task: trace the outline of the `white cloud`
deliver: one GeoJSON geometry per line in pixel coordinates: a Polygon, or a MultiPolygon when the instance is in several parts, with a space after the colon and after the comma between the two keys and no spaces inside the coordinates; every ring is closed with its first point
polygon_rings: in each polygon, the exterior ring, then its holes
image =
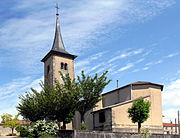
{"type": "Polygon", "coordinates": [[[136,55],[142,53],[143,49],[139,49],[137,50],[136,50],[128,52],[123,52],[123,53],[119,55],[114,57],[107,62],[109,63],[114,62],[114,61],[128,57],[136,55]]]}
{"type": "Polygon", "coordinates": [[[14,115],[17,113],[16,108],[15,108],[18,104],[19,99],[18,98],[21,94],[25,94],[26,91],[30,91],[30,88],[33,88],[37,90],[38,91],[42,90],[41,89],[40,84],[39,86],[40,81],[43,81],[43,77],[33,80],[33,78],[29,77],[24,77],[26,78],[22,78],[16,79],[9,83],[3,85],[0,89],[0,99],[1,103],[0,110],[0,114],[5,113],[10,113],[14,115]]]}
{"type": "Polygon", "coordinates": [[[136,69],[131,72],[136,72],[140,71],[140,69],[136,69]]]}
{"type": "MultiPolygon", "coordinates": [[[[68,51],[75,54],[82,55],[82,53],[86,53],[86,50],[94,47],[91,42],[101,38],[100,35],[108,33],[111,29],[116,28],[118,24],[121,26],[135,22],[143,22],[152,17],[157,15],[159,12],[175,3],[175,1],[165,0],[158,2],[154,2],[154,0],[144,1],[108,0],[99,0],[83,1],[81,0],[77,2],[72,1],[68,1],[68,4],[64,1],[61,2],[61,26],[62,34],[66,49],[70,49],[68,51]],[[111,25],[111,28],[106,26],[111,25]]],[[[25,13],[25,16],[14,17],[5,19],[1,23],[0,32],[1,36],[0,40],[2,45],[0,45],[0,50],[7,50],[10,54],[6,60],[12,62],[20,71],[24,71],[24,73],[39,73],[42,69],[42,64],[39,62],[48,51],[51,47],[53,41],[54,29],[55,21],[53,12],[56,10],[51,7],[54,5],[54,2],[50,0],[45,1],[39,0],[32,0],[31,2],[27,1],[18,1],[16,5],[11,9],[11,12],[22,11],[25,13]],[[1,47],[5,45],[5,47],[1,47]]],[[[120,56],[117,59],[126,57],[129,54],[125,53],[120,56]]],[[[134,54],[138,54],[139,51],[135,51],[134,54]]]]}
{"type": "Polygon", "coordinates": [[[150,62],[144,65],[149,66],[153,64],[154,63],[150,62]]]}
{"type": "MultiPolygon", "coordinates": [[[[178,113],[177,114],[178,108],[171,108],[169,109],[163,110],[163,116],[164,114],[163,121],[165,123],[170,123],[172,121],[174,123],[175,123],[175,119],[176,117],[176,121],[177,121],[178,113]]],[[[177,123],[177,122],[176,122],[176,123],[177,123]]]]}
{"type": "Polygon", "coordinates": [[[157,60],[159,61],[155,62],[155,64],[159,64],[163,62],[163,60],[157,60]]]}
{"type": "Polygon", "coordinates": [[[128,63],[127,65],[119,69],[118,72],[124,71],[133,67],[135,65],[131,63],[128,63]]]}
{"type": "Polygon", "coordinates": [[[141,70],[148,70],[149,68],[150,67],[145,67],[141,70]]]}
{"type": "Polygon", "coordinates": [[[179,101],[180,97],[180,79],[178,79],[173,81],[166,87],[165,88],[165,89],[163,93],[162,92],[163,100],[163,105],[166,106],[179,106],[180,108],[180,99],[179,101]]]}
{"type": "Polygon", "coordinates": [[[166,58],[171,58],[178,55],[180,53],[172,53],[168,55],[167,54],[166,58]]]}

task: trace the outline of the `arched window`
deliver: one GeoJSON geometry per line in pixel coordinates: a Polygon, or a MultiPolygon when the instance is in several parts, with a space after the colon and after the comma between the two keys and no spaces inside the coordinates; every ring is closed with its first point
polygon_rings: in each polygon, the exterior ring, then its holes
{"type": "Polygon", "coordinates": [[[64,69],[64,64],[65,63],[61,62],[61,69],[64,69]]]}
{"type": "Polygon", "coordinates": [[[68,70],[68,64],[66,62],[64,68],[66,70],[68,70]]]}
{"type": "Polygon", "coordinates": [[[50,70],[50,65],[48,65],[47,68],[47,74],[49,74],[50,70]]]}

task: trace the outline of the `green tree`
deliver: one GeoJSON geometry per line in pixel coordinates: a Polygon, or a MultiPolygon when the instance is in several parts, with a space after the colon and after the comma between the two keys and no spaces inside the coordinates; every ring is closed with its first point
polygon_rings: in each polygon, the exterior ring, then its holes
{"type": "Polygon", "coordinates": [[[77,83],[69,77],[69,74],[66,74],[64,77],[62,73],[60,73],[60,75],[65,84],[60,84],[56,79],[54,88],[47,84],[45,86],[42,82],[40,85],[42,89],[39,93],[35,89],[31,89],[32,93],[28,92],[25,96],[20,95],[22,96],[19,97],[21,100],[18,106],[17,105],[17,109],[21,115],[25,118],[30,120],[34,122],[38,120],[46,119],[55,121],[59,122],[63,122],[63,128],[66,129],[66,124],[72,121],[73,119],[77,104],[79,100],[80,96],[77,83]]]}
{"type": "Polygon", "coordinates": [[[151,105],[149,101],[144,101],[144,99],[142,98],[137,99],[139,100],[134,101],[131,108],[128,108],[129,117],[130,117],[133,123],[138,123],[138,133],[140,133],[141,125],[144,122],[149,118],[150,107],[151,105]]]}
{"type": "Polygon", "coordinates": [[[7,113],[2,115],[1,114],[1,119],[2,119],[1,123],[5,123],[5,121],[8,121],[12,119],[12,115],[7,113]]]}
{"type": "Polygon", "coordinates": [[[81,124],[84,123],[84,117],[85,113],[96,106],[96,102],[97,103],[102,99],[101,97],[101,93],[102,93],[105,86],[109,84],[111,80],[107,80],[106,73],[107,75],[108,71],[104,72],[99,78],[97,72],[94,77],[89,76],[85,76],[84,71],[82,71],[81,76],[82,77],[78,76],[77,78],[77,82],[79,86],[80,90],[81,98],[78,104],[77,110],[78,110],[81,115],[81,124]]]}
{"type": "Polygon", "coordinates": [[[67,74],[64,76],[60,71],[60,75],[63,81],[63,84],[60,84],[56,79],[55,84],[54,93],[52,94],[51,91],[45,92],[50,94],[51,95],[53,96],[46,96],[47,99],[45,100],[50,103],[46,104],[48,108],[47,117],[51,119],[52,120],[56,120],[59,122],[63,122],[63,124],[62,128],[65,129],[66,129],[66,124],[71,122],[73,120],[74,116],[77,106],[78,102],[80,98],[79,88],[76,82],[70,78],[69,74],[67,74]]]}
{"type": "Polygon", "coordinates": [[[12,136],[13,135],[14,129],[19,126],[21,125],[19,121],[18,123],[18,118],[19,114],[17,114],[13,119],[11,114],[3,114],[1,117],[3,121],[1,122],[5,123],[3,125],[4,127],[8,127],[11,128],[12,132],[12,136]]]}
{"type": "Polygon", "coordinates": [[[35,89],[31,88],[31,92],[26,92],[26,94],[25,95],[21,95],[19,96],[20,102],[17,107],[16,107],[19,112],[23,117],[23,118],[31,121],[34,122],[38,120],[43,120],[45,117],[44,110],[43,106],[42,99],[41,97],[43,92],[41,91],[42,92],[37,92],[35,89]]]}

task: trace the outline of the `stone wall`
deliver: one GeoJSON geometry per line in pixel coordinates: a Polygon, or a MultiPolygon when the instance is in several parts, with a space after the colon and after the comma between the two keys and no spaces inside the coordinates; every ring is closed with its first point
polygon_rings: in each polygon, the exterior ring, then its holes
{"type": "MultiPolygon", "coordinates": [[[[119,138],[123,137],[130,138],[140,138],[141,136],[137,134],[123,133],[115,133],[111,132],[99,131],[77,131],[73,130],[69,131],[64,130],[60,130],[59,133],[61,138],[119,138]]],[[[171,135],[157,134],[153,134],[149,137],[152,138],[180,138],[180,135],[171,135]]]]}
{"type": "MultiPolygon", "coordinates": [[[[0,124],[0,136],[6,136],[7,134],[11,134],[12,132],[12,131],[9,127],[5,128],[4,128],[2,124],[0,124]]],[[[17,133],[15,129],[14,128],[14,133],[17,133]]]]}

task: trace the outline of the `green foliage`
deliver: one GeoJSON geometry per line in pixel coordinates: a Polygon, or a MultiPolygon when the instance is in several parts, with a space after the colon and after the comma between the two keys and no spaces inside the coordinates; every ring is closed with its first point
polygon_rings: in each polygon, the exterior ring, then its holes
{"type": "Polygon", "coordinates": [[[43,94],[42,90],[40,93],[35,90],[36,89],[31,88],[31,92],[26,92],[26,94],[24,95],[20,95],[19,98],[21,101],[16,108],[23,117],[23,118],[31,121],[34,122],[41,119],[44,119],[45,117],[43,105],[44,105],[42,101],[42,92],[43,94]]]}
{"type": "Polygon", "coordinates": [[[141,134],[142,134],[141,138],[150,138],[151,133],[150,135],[149,130],[149,129],[146,128],[146,129],[141,130],[141,134]]]}
{"type": "Polygon", "coordinates": [[[15,128],[21,125],[20,122],[16,121],[19,119],[17,119],[19,115],[18,113],[13,119],[11,114],[6,114],[8,113],[4,114],[1,116],[2,120],[2,122],[3,124],[4,122],[3,127],[7,127],[11,128],[12,132],[11,136],[12,135],[13,135],[14,128],[15,128]]]}
{"type": "Polygon", "coordinates": [[[129,117],[130,117],[133,123],[138,123],[138,131],[140,134],[141,123],[142,123],[148,119],[149,117],[150,107],[151,105],[149,101],[144,101],[144,99],[142,98],[139,99],[133,102],[133,104],[131,108],[128,108],[129,117]]]}
{"type": "Polygon", "coordinates": [[[2,115],[1,114],[1,119],[2,119],[1,123],[5,123],[5,121],[9,121],[12,120],[12,115],[7,113],[2,115]]]}
{"type": "Polygon", "coordinates": [[[43,89],[39,92],[33,89],[30,90],[33,92],[27,92],[25,96],[22,95],[19,97],[21,101],[17,107],[17,109],[22,116],[26,119],[28,119],[33,122],[37,121],[38,120],[49,119],[54,121],[63,122],[63,126],[64,130],[66,128],[66,124],[72,121],[73,119],[77,104],[79,100],[80,96],[78,88],[77,83],[69,77],[69,74],[66,74],[64,77],[62,73],[60,73],[61,77],[64,82],[64,84],[60,84],[56,79],[55,83],[55,87],[54,88],[49,85],[45,85],[41,83],[40,85],[43,89]]]}
{"type": "Polygon", "coordinates": [[[66,127],[65,125],[73,120],[73,119],[78,102],[80,98],[79,88],[77,82],[76,84],[75,80],[71,80],[71,79],[68,73],[64,76],[60,71],[60,75],[64,83],[65,84],[60,84],[56,79],[55,84],[55,96],[56,97],[52,98],[56,100],[48,100],[52,102],[50,104],[51,106],[53,101],[54,106],[47,109],[50,109],[50,111],[48,111],[48,117],[52,120],[58,120],[58,122],[63,122],[63,129],[67,128],[66,127]]]}
{"type": "MultiPolygon", "coordinates": [[[[66,130],[66,124],[72,121],[76,110],[78,110],[82,116],[82,120],[84,120],[83,118],[85,113],[94,107],[95,107],[96,103],[101,100],[101,94],[106,85],[112,80],[107,81],[107,77],[106,76],[107,72],[103,73],[99,78],[97,74],[96,73],[94,77],[88,76],[86,77],[83,71],[82,72],[82,77],[78,76],[77,83],[75,80],[71,80],[69,74],[63,75],[60,71],[60,75],[63,81],[63,84],[60,84],[56,79],[55,82],[54,88],[47,84],[45,86],[41,81],[40,85],[42,89],[39,93],[35,89],[31,88],[31,92],[27,92],[24,96],[22,95],[19,97],[21,101],[20,102],[17,107],[17,109],[19,112],[24,118],[34,122],[38,120],[42,120],[44,119],[51,120],[59,122],[63,122],[63,124],[62,128],[66,130]]],[[[59,124],[59,128],[61,127],[59,124]]]]}
{"type": "Polygon", "coordinates": [[[58,127],[56,123],[50,122],[51,123],[46,123],[46,121],[39,120],[35,122],[31,125],[20,126],[16,129],[19,133],[20,131],[20,137],[29,137],[27,138],[32,137],[32,138],[34,137],[38,137],[47,135],[52,136],[56,136],[57,134],[58,127]]]}
{"type": "Polygon", "coordinates": [[[16,131],[20,133],[20,137],[32,137],[36,135],[30,133],[29,130],[29,125],[24,125],[22,126],[18,126],[16,129],[16,131]]]}
{"type": "Polygon", "coordinates": [[[105,86],[109,84],[111,80],[107,80],[106,73],[107,75],[108,71],[104,72],[99,78],[97,72],[94,77],[89,76],[85,76],[84,71],[82,71],[81,76],[82,77],[78,76],[77,78],[78,84],[80,89],[81,98],[78,104],[77,110],[80,112],[81,116],[81,124],[84,120],[84,114],[88,111],[96,106],[96,102],[97,104],[101,99],[101,93],[102,93],[105,86]]]}
{"type": "Polygon", "coordinates": [[[88,127],[83,123],[82,122],[81,129],[82,130],[88,130],[88,127]]]}

